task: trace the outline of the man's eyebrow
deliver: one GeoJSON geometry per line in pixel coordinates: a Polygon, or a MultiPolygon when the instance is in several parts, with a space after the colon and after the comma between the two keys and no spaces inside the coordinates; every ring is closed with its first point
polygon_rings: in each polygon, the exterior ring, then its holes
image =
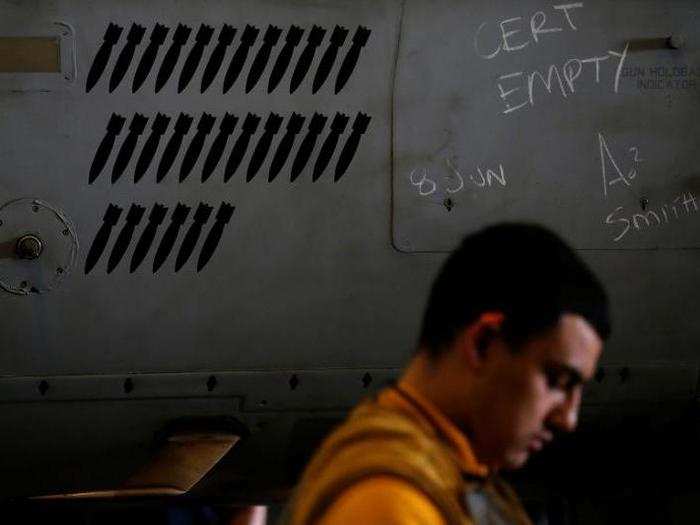
{"type": "Polygon", "coordinates": [[[548,361],[546,365],[548,367],[551,369],[555,369],[558,373],[565,373],[570,377],[568,382],[570,386],[574,386],[578,384],[585,384],[589,379],[584,378],[581,372],[575,368],[565,363],[554,361],[548,361]]]}

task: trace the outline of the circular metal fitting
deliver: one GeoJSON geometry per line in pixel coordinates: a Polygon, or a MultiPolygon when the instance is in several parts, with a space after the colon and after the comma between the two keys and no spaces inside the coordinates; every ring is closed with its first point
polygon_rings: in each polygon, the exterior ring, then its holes
{"type": "Polygon", "coordinates": [[[42,240],[35,235],[28,234],[21,237],[17,240],[15,251],[17,255],[20,259],[33,260],[38,258],[42,253],[44,246],[42,240]]]}
{"type": "Polygon", "coordinates": [[[59,209],[44,201],[33,198],[21,198],[0,205],[0,289],[13,294],[26,296],[47,293],[59,286],[68,276],[75,263],[78,249],[78,240],[75,230],[68,219],[59,209]]]}

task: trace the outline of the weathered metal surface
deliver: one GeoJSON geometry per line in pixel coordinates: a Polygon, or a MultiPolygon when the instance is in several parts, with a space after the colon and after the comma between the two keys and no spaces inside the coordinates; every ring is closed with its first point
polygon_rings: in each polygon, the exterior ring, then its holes
{"type": "Polygon", "coordinates": [[[700,39],[696,26],[700,8],[687,2],[584,2],[561,4],[530,1],[514,3],[443,2],[438,13],[430,3],[408,2],[402,26],[395,91],[394,243],[404,251],[450,251],[465,233],[498,220],[523,220],[543,223],[563,234],[577,248],[609,250],[700,248],[700,175],[697,162],[697,136],[700,131],[700,39]]]}
{"type": "MultiPolygon", "coordinates": [[[[694,399],[696,395],[700,257],[694,199],[700,193],[696,166],[699,79],[696,2],[588,2],[565,9],[533,2],[438,2],[140,1],[88,3],[0,1],[1,36],[59,38],[61,73],[0,73],[0,205],[21,198],[40,199],[63,211],[80,245],[75,267],[51,293],[0,294],[2,345],[0,356],[0,409],[5,420],[2,457],[19,493],[108,488],[135,466],[159,426],[179,416],[238,414],[251,429],[267,417],[295,419],[306,411],[324,414],[343,412],[370,388],[395,375],[413,349],[428,288],[446,253],[462,234],[488,222],[519,217],[546,223],[567,235],[603,280],[611,293],[615,330],[603,356],[606,378],[591,386],[589,408],[694,399]],[[572,60],[561,85],[555,75],[550,93],[534,75],[533,103],[529,97],[529,76],[572,60]],[[52,451],[35,455],[53,432],[52,451]],[[49,472],[40,480],[32,473],[43,466],[49,472]],[[94,460],[90,470],[80,466],[88,456],[94,460]]],[[[286,433],[272,433],[268,443],[282,451],[286,433]]],[[[39,259],[11,263],[40,263],[54,247],[49,241],[39,259]]]]}

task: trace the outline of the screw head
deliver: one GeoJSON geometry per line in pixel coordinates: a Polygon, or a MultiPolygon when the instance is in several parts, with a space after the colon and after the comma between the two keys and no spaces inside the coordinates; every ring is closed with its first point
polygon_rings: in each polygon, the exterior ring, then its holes
{"type": "Polygon", "coordinates": [[[40,238],[34,235],[29,234],[21,237],[17,240],[15,251],[17,255],[20,259],[31,260],[37,259],[41,254],[43,250],[43,243],[40,238]]]}
{"type": "Polygon", "coordinates": [[[685,37],[681,34],[674,34],[669,37],[667,41],[669,47],[673,49],[681,49],[685,44],[685,37]]]}

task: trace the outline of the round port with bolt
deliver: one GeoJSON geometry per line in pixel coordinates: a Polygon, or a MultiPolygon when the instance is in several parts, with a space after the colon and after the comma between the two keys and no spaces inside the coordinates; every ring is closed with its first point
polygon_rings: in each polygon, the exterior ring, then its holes
{"type": "Polygon", "coordinates": [[[0,293],[5,292],[23,296],[32,296],[49,292],[66,280],[76,262],[78,247],[77,235],[70,222],[61,210],[38,198],[21,198],[0,205],[0,216],[3,222],[0,232],[0,246],[6,246],[7,255],[0,258],[0,293]]]}

